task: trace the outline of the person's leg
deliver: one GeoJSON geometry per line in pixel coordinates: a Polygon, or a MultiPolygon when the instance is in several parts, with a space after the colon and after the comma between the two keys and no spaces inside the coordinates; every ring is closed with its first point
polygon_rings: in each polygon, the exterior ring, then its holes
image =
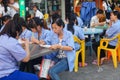
{"type": "Polygon", "coordinates": [[[98,47],[100,44],[100,42],[94,42],[92,45],[92,47],[97,57],[97,51],[98,47]]]}
{"type": "Polygon", "coordinates": [[[62,72],[69,69],[68,64],[67,58],[63,58],[65,59],[62,59],[58,62],[51,68],[50,67],[49,74],[52,80],[60,80],[60,77],[59,79],[58,73],[62,72]]]}
{"type": "MultiPolygon", "coordinates": [[[[107,59],[106,54],[105,56],[105,51],[103,50],[101,50],[101,55],[102,53],[101,58],[101,63],[102,65],[103,61],[107,59]]],[[[107,48],[115,49],[115,46],[110,45],[108,44],[107,48]]]]}
{"type": "Polygon", "coordinates": [[[38,76],[30,73],[22,72],[18,70],[17,70],[15,71],[8,76],[1,79],[0,80],[39,80],[39,78],[37,77],[38,76]]]}
{"type": "Polygon", "coordinates": [[[34,65],[39,64],[41,63],[42,59],[42,57],[41,57],[31,60],[30,61],[25,63],[26,62],[21,62],[20,67],[20,71],[24,71],[32,73],[35,73],[34,65]]]}

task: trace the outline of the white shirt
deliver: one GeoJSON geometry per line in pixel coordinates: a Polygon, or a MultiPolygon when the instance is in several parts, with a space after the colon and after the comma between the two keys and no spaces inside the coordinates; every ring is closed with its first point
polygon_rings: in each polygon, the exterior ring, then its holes
{"type": "Polygon", "coordinates": [[[42,11],[41,13],[38,9],[35,13],[35,17],[39,17],[41,20],[43,17],[42,11]]]}
{"type": "MultiPolygon", "coordinates": [[[[10,16],[13,17],[17,12],[14,8],[10,7],[10,16]]],[[[16,1],[14,4],[11,5],[17,8],[19,8],[19,5],[16,1]]]]}
{"type": "Polygon", "coordinates": [[[106,10],[107,10],[107,6],[106,1],[105,3],[104,0],[102,5],[105,9],[106,10]]]}
{"type": "Polygon", "coordinates": [[[0,14],[2,14],[2,13],[4,9],[4,8],[0,3],[0,14]]]}
{"type": "Polygon", "coordinates": [[[96,15],[91,18],[90,26],[93,27],[91,26],[95,23],[99,23],[99,20],[97,16],[96,15]]]}

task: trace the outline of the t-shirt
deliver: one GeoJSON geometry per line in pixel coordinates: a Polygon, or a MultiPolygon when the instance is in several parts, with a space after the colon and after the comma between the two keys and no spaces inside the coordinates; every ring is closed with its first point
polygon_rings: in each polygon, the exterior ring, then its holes
{"type": "Polygon", "coordinates": [[[19,44],[17,39],[10,37],[9,37],[5,34],[3,35],[1,35],[0,38],[0,78],[7,76],[16,70],[20,69],[18,67],[18,62],[24,59],[26,55],[26,52],[25,51],[20,44],[19,44]]]}
{"type": "Polygon", "coordinates": [[[99,20],[96,15],[91,18],[90,26],[91,28],[94,23],[99,23],[99,20]]]}
{"type": "MultiPolygon", "coordinates": [[[[14,8],[10,7],[10,16],[13,17],[17,12],[14,8]]],[[[11,5],[17,8],[19,8],[19,5],[16,1],[14,4],[11,5]]]]}
{"type": "Polygon", "coordinates": [[[107,10],[107,6],[106,2],[103,2],[102,6],[106,9],[104,10],[107,10]]]}
{"type": "Polygon", "coordinates": [[[42,11],[41,13],[38,9],[35,13],[35,17],[39,17],[41,20],[43,17],[42,11]]]}
{"type": "Polygon", "coordinates": [[[5,8],[1,5],[0,6],[0,14],[2,14],[2,16],[9,15],[10,15],[10,7],[7,7],[7,12],[5,12],[5,8]]]}

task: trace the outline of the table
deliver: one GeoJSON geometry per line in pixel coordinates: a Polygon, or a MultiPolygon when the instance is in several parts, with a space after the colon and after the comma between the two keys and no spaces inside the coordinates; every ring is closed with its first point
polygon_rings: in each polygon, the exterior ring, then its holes
{"type": "Polygon", "coordinates": [[[106,30],[108,27],[108,25],[106,24],[103,26],[97,26],[94,28],[106,30]]]}
{"type": "Polygon", "coordinates": [[[57,50],[52,50],[48,48],[44,48],[39,46],[40,45],[34,44],[30,44],[30,51],[31,57],[30,55],[30,60],[37,58],[41,56],[43,56],[50,53],[54,51],[55,51],[57,50]]]}
{"type": "Polygon", "coordinates": [[[94,35],[95,37],[96,42],[97,41],[101,40],[100,39],[99,33],[100,35],[103,31],[103,29],[91,28],[85,28],[87,29],[83,29],[84,35],[88,35],[88,42],[86,42],[86,47],[87,45],[90,49],[89,48],[90,52],[90,57],[93,51],[92,46],[92,40],[91,35],[94,35]]]}
{"type": "Polygon", "coordinates": [[[43,58],[40,58],[41,56],[43,56],[52,52],[57,51],[57,50],[52,50],[47,48],[40,47],[39,45],[36,44],[30,44],[29,49],[30,49],[30,61],[26,63],[23,62],[20,65],[20,69],[21,71],[27,71],[28,72],[34,73],[33,62],[37,63],[38,64],[40,61],[39,60],[43,58]],[[35,60],[36,58],[37,60],[35,60]],[[38,59],[37,59],[38,58],[38,59]],[[39,59],[40,58],[40,59],[39,59]],[[37,61],[37,62],[36,62],[37,61]]]}

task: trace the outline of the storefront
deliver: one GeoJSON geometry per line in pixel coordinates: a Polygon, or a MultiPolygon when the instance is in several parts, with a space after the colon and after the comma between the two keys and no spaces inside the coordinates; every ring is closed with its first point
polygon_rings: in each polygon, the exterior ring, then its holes
{"type": "Polygon", "coordinates": [[[65,13],[65,1],[63,0],[26,0],[26,6],[30,13],[32,14],[32,5],[35,4],[36,4],[42,13],[45,14],[47,13],[48,14],[51,16],[52,14],[57,12],[57,13],[61,15],[64,20],[65,15],[64,17],[65,13]]]}

